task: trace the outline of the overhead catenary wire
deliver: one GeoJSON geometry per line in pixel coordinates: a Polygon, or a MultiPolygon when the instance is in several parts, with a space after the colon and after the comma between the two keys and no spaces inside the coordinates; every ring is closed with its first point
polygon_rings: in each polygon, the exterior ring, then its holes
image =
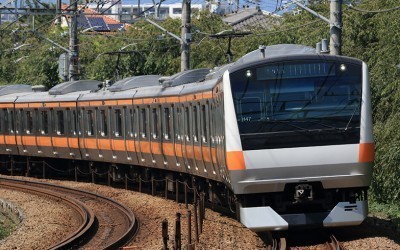
{"type": "Polygon", "coordinates": [[[379,13],[383,13],[395,11],[400,9],[400,6],[394,7],[389,9],[377,10],[368,10],[360,9],[351,5],[349,5],[348,8],[355,11],[366,13],[375,13],[373,14],[379,13]]]}

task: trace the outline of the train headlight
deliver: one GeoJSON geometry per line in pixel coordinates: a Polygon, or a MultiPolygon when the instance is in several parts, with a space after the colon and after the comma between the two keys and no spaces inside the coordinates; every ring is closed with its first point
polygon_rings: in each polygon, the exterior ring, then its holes
{"type": "Polygon", "coordinates": [[[252,72],[249,70],[247,70],[246,73],[246,77],[249,78],[252,76],[252,72]]]}
{"type": "Polygon", "coordinates": [[[341,72],[342,71],[346,71],[347,68],[345,64],[341,64],[340,67],[341,72]]]}

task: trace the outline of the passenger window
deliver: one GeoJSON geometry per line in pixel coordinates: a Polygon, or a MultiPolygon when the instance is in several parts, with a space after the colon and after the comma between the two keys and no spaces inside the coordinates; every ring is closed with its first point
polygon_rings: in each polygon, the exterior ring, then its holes
{"type": "Polygon", "coordinates": [[[13,110],[9,110],[9,125],[10,133],[14,134],[15,126],[15,121],[14,116],[15,114],[13,110]]]}
{"type": "Polygon", "coordinates": [[[108,136],[108,132],[107,121],[108,123],[107,116],[108,118],[107,113],[108,109],[106,110],[100,110],[100,130],[101,136],[105,137],[108,136]]]}
{"type": "Polygon", "coordinates": [[[201,129],[201,134],[203,143],[207,143],[207,136],[208,138],[207,131],[207,110],[205,105],[202,105],[201,108],[201,125],[200,123],[201,129]]]}
{"type": "Polygon", "coordinates": [[[49,130],[48,123],[48,112],[46,111],[42,111],[41,114],[41,134],[46,135],[47,135],[49,130]]]}
{"type": "Polygon", "coordinates": [[[76,135],[76,111],[74,110],[69,110],[70,116],[69,122],[70,126],[70,132],[72,135],[76,135]]]}
{"type": "Polygon", "coordinates": [[[153,139],[157,139],[158,137],[158,113],[156,108],[153,108],[152,111],[152,135],[153,139]]]}
{"type": "Polygon", "coordinates": [[[115,112],[115,136],[118,137],[122,136],[122,118],[121,111],[120,109],[116,109],[115,112]]]}
{"type": "Polygon", "coordinates": [[[93,136],[94,134],[94,114],[92,110],[88,110],[87,113],[87,135],[89,136],[93,136]]]}
{"type": "Polygon", "coordinates": [[[141,109],[140,120],[140,129],[142,136],[142,138],[146,138],[147,136],[147,124],[146,109],[141,109]]]}
{"type": "Polygon", "coordinates": [[[171,136],[171,130],[170,123],[171,119],[170,114],[170,109],[168,108],[164,108],[164,118],[163,122],[164,124],[163,128],[164,128],[163,134],[164,132],[164,138],[167,140],[169,140],[171,136]]]}
{"type": "Polygon", "coordinates": [[[56,111],[57,126],[56,131],[58,135],[64,135],[65,131],[64,126],[64,112],[61,110],[57,110],[59,111],[56,111]]]}
{"type": "Polygon", "coordinates": [[[26,114],[26,132],[27,134],[31,134],[33,131],[33,113],[31,111],[27,111],[26,114]]]}
{"type": "Polygon", "coordinates": [[[133,115],[133,111],[130,107],[129,111],[126,107],[124,108],[126,115],[125,124],[127,135],[130,135],[128,136],[133,137],[133,122],[134,118],[133,115]]]}
{"type": "Polygon", "coordinates": [[[198,129],[198,110],[197,106],[193,106],[193,112],[194,120],[193,118],[194,126],[193,124],[194,132],[193,138],[195,142],[198,142],[198,134],[199,130],[198,129]]]}
{"type": "Polygon", "coordinates": [[[23,121],[24,117],[23,114],[23,110],[21,109],[19,110],[17,110],[16,118],[17,116],[16,123],[16,130],[15,128],[16,134],[17,134],[21,133],[22,135],[23,129],[23,121]]]}
{"type": "Polygon", "coordinates": [[[191,132],[190,127],[190,119],[189,108],[187,107],[185,107],[185,133],[186,139],[189,143],[190,139],[191,132]]]}
{"type": "Polygon", "coordinates": [[[8,131],[8,114],[7,109],[3,109],[2,111],[3,115],[1,120],[0,123],[1,121],[1,126],[2,126],[1,130],[3,133],[7,133],[8,131]]]}
{"type": "Polygon", "coordinates": [[[182,112],[180,107],[176,107],[175,111],[176,111],[174,127],[175,135],[176,140],[179,141],[181,140],[181,136],[182,130],[181,126],[182,122],[182,112]]]}

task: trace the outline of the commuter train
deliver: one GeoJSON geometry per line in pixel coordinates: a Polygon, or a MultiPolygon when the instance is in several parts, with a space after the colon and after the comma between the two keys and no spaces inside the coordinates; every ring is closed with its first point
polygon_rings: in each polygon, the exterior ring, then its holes
{"type": "Polygon", "coordinates": [[[154,75],[136,76],[121,80],[110,86],[92,80],[64,82],[47,91],[35,92],[27,85],[0,86],[0,154],[4,157],[24,157],[87,162],[99,166],[112,166],[118,175],[135,169],[170,173],[175,179],[190,177],[201,181],[209,200],[222,203],[224,199],[235,201],[237,216],[245,226],[255,231],[280,230],[297,227],[328,227],[358,225],[367,217],[367,190],[371,181],[374,156],[370,91],[367,65],[358,59],[316,53],[314,49],[299,45],[273,45],[255,50],[233,63],[213,70],[201,69],[190,70],[168,77],[154,75]]]}

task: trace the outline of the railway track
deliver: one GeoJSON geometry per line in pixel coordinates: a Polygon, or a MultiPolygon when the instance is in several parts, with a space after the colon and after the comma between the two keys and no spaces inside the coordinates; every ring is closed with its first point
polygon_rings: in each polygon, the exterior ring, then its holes
{"type": "Polygon", "coordinates": [[[310,249],[310,246],[313,246],[313,249],[326,250],[344,250],[343,246],[337,239],[334,235],[324,230],[317,230],[319,231],[312,230],[308,230],[305,236],[304,232],[298,233],[300,232],[268,232],[264,234],[260,235],[263,239],[266,245],[268,250],[274,250],[297,249],[297,250],[304,249],[310,249]]]}
{"type": "Polygon", "coordinates": [[[51,184],[5,178],[0,178],[0,187],[32,193],[60,200],[75,210],[80,218],[81,225],[64,239],[58,243],[50,247],[50,249],[72,249],[82,247],[92,249],[115,249],[128,243],[135,235],[139,228],[138,222],[131,210],[113,200],[94,193],[55,185],[51,184]]]}

